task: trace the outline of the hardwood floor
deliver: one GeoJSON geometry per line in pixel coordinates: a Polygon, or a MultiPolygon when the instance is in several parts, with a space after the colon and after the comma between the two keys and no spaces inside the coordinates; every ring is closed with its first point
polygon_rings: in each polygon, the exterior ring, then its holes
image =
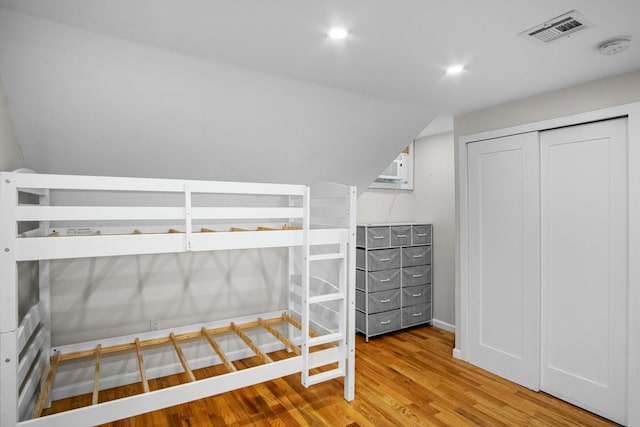
{"type": "MultiPolygon", "coordinates": [[[[356,399],[352,402],[343,401],[342,381],[334,380],[305,389],[300,383],[298,374],[232,392],[114,422],[111,426],[297,426],[458,426],[471,425],[494,426],[610,426],[615,424],[543,393],[535,393],[468,364],[452,358],[453,335],[437,328],[423,327],[371,339],[368,344],[358,335],[356,347],[356,399]]],[[[109,400],[118,396],[141,393],[141,387],[136,384],[100,392],[100,401],[109,400]]],[[[56,402],[48,412],[54,412],[91,403],[91,394],[56,402]]],[[[148,382],[152,389],[187,380],[177,375],[148,382]]],[[[249,359],[236,364],[239,369],[260,362],[249,359]]],[[[196,377],[214,373],[194,371],[196,377]]],[[[219,373],[219,367],[207,368],[219,373]]],[[[271,353],[274,358],[286,356],[271,353]]]]}

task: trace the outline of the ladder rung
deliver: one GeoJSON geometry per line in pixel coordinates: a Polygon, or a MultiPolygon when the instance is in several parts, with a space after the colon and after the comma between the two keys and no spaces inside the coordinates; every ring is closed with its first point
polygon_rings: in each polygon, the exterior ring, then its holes
{"type": "Polygon", "coordinates": [[[326,294],[309,297],[309,303],[311,304],[325,302],[329,301],[344,300],[344,294],[342,293],[329,293],[331,294],[326,294]]]}
{"type": "Polygon", "coordinates": [[[331,253],[327,254],[321,254],[309,255],[308,258],[309,261],[317,261],[326,260],[339,259],[343,259],[345,258],[344,254],[340,253],[331,253]]]}
{"type": "Polygon", "coordinates": [[[343,339],[344,335],[341,333],[331,333],[331,334],[316,336],[318,337],[313,337],[308,339],[308,343],[309,347],[315,346],[328,343],[339,341],[343,339]]]}
{"type": "Polygon", "coordinates": [[[344,371],[339,368],[312,375],[308,376],[306,387],[311,386],[323,382],[344,376],[344,371]]]}

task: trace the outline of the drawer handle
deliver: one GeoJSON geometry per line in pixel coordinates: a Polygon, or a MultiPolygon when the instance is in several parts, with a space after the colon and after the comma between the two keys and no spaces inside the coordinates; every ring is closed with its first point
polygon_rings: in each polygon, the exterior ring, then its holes
{"type": "Polygon", "coordinates": [[[419,313],[415,313],[414,312],[413,317],[417,317],[422,316],[423,313],[421,312],[419,313]]]}
{"type": "Polygon", "coordinates": [[[418,237],[426,237],[427,234],[425,233],[418,233],[418,237]]]}
{"type": "Polygon", "coordinates": [[[381,321],[380,323],[381,325],[385,325],[391,323],[391,320],[387,320],[385,321],[381,321]]]}
{"type": "Polygon", "coordinates": [[[405,238],[408,236],[405,234],[401,234],[403,235],[396,235],[397,238],[405,238]]]}
{"type": "Polygon", "coordinates": [[[417,255],[413,255],[413,258],[422,258],[423,255],[421,254],[417,255]]]}
{"type": "Polygon", "coordinates": [[[385,236],[375,236],[372,238],[377,239],[384,239],[385,236]]]}
{"type": "Polygon", "coordinates": [[[411,296],[415,297],[419,297],[423,294],[421,293],[417,293],[419,294],[414,294],[411,296]]]}
{"type": "Polygon", "coordinates": [[[380,282],[388,282],[392,279],[389,278],[385,278],[387,279],[381,279],[380,282]]]}
{"type": "Polygon", "coordinates": [[[380,303],[388,303],[392,300],[388,299],[383,299],[385,300],[380,300],[380,303]]]}
{"type": "Polygon", "coordinates": [[[415,278],[419,278],[423,276],[423,274],[415,274],[411,277],[415,278]]]}
{"type": "Polygon", "coordinates": [[[382,262],[386,262],[390,261],[390,258],[382,258],[378,261],[382,262]]]}

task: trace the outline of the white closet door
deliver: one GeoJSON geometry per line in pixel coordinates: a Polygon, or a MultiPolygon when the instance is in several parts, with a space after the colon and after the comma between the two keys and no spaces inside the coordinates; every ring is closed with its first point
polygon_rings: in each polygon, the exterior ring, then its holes
{"type": "Polygon", "coordinates": [[[626,326],[627,308],[626,297],[627,235],[626,198],[626,119],[613,120],[547,131],[540,134],[542,239],[541,255],[542,319],[541,388],[549,393],[621,423],[625,423],[626,401],[626,326]]]}
{"type": "Polygon", "coordinates": [[[538,135],[534,132],[468,144],[469,243],[469,341],[468,354],[469,362],[532,389],[539,389],[539,318],[540,314],[539,259],[539,198],[538,135]]]}

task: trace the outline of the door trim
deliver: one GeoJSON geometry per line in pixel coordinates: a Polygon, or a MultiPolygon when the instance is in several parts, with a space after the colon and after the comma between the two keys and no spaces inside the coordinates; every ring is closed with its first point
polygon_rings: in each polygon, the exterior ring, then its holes
{"type": "MultiPolygon", "coordinates": [[[[468,232],[467,144],[476,141],[535,131],[539,131],[620,117],[627,117],[628,135],[627,141],[628,213],[628,260],[640,259],[640,223],[631,219],[640,217],[640,176],[640,101],[608,108],[551,119],[459,137],[457,143],[457,212],[456,279],[456,287],[460,313],[456,327],[456,346],[453,351],[453,356],[462,360],[468,360],[468,341],[469,275],[468,232]]],[[[627,422],[629,426],[640,426],[640,405],[635,404],[640,400],[640,310],[636,310],[640,305],[640,263],[627,262],[628,305],[627,352],[627,422]]]]}

